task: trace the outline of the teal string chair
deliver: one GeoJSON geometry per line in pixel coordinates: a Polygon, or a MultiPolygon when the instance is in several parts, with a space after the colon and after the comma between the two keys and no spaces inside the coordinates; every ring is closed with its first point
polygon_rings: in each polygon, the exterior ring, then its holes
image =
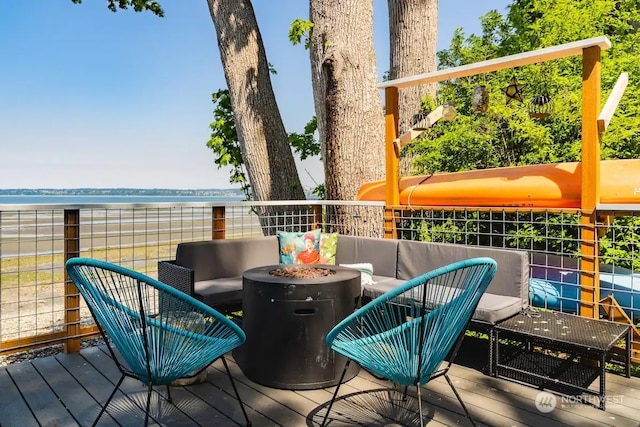
{"type": "Polygon", "coordinates": [[[496,272],[497,263],[491,258],[475,258],[454,263],[429,272],[415,278],[375,299],[342,321],[329,332],[326,340],[329,347],[349,359],[323,420],[322,425],[326,423],[346,371],[353,360],[375,375],[386,378],[405,387],[404,395],[406,399],[408,386],[416,385],[420,417],[422,421],[421,386],[435,378],[444,376],[472,424],[476,425],[447,374],[452,362],[464,336],[464,332],[482,296],[496,272]],[[446,356],[451,353],[449,361],[443,364],[446,356]]]}
{"type": "Polygon", "coordinates": [[[165,284],[140,273],[106,262],[85,258],[73,258],[66,262],[67,273],[83,297],[122,375],[94,422],[95,426],[125,378],[131,377],[139,380],[148,386],[145,413],[145,427],[148,423],[152,389],[153,385],[167,385],[167,401],[172,401],[169,385],[177,379],[195,377],[217,359],[221,358],[241,407],[247,425],[251,425],[224,356],[228,352],[244,343],[246,336],[237,325],[218,312],[197,300],[165,284]],[[120,358],[115,353],[114,348],[118,350],[120,358]]]}

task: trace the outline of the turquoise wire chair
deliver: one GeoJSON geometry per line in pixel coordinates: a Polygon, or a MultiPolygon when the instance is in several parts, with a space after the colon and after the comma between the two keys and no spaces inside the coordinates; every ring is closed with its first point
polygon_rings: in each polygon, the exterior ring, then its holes
{"type": "Polygon", "coordinates": [[[405,386],[405,399],[408,386],[416,385],[420,416],[422,426],[421,386],[435,378],[444,376],[471,422],[476,425],[447,374],[452,362],[464,336],[464,332],[482,296],[496,272],[497,264],[492,258],[475,258],[454,263],[423,274],[380,296],[342,321],[329,332],[326,339],[328,346],[336,352],[347,357],[348,361],[321,425],[325,425],[348,366],[352,360],[374,374],[388,379],[405,386]],[[451,351],[449,362],[443,365],[444,360],[451,351]]]}
{"type": "Polygon", "coordinates": [[[148,386],[145,416],[145,427],[148,423],[152,386],[157,385],[167,385],[167,401],[172,401],[169,385],[177,379],[195,377],[217,359],[221,358],[241,407],[247,425],[251,425],[224,356],[228,352],[244,343],[246,336],[237,325],[215,310],[191,297],[165,284],[140,273],[106,262],[85,258],[73,258],[66,262],[67,273],[83,297],[122,375],[94,422],[95,426],[125,378],[129,377],[136,378],[148,386]],[[118,350],[120,358],[116,355],[113,347],[118,350]]]}

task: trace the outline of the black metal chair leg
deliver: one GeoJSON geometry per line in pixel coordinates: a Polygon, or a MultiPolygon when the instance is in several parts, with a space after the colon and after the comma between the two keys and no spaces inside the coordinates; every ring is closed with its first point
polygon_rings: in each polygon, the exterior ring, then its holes
{"type": "Polygon", "coordinates": [[[146,405],[145,418],[145,424],[144,422],[145,427],[148,426],[149,415],[150,409],[150,403],[152,392],[152,386],[151,382],[148,386],[147,401],[146,405]]]}
{"type": "Polygon", "coordinates": [[[252,425],[244,406],[244,405],[235,384],[235,382],[232,376],[225,358],[224,355],[221,358],[230,380],[233,389],[240,404],[242,412],[245,418],[248,427],[252,425]]]}
{"type": "Polygon", "coordinates": [[[173,402],[170,389],[170,387],[167,383],[166,387],[167,391],[167,399],[169,403],[171,403],[173,402]]]}
{"type": "Polygon", "coordinates": [[[351,361],[349,358],[346,363],[343,371],[340,377],[339,381],[337,385],[326,413],[325,414],[324,418],[321,424],[321,427],[324,427],[326,423],[329,413],[332,407],[339,390],[340,387],[343,381],[351,361]]]}
{"type": "Polygon", "coordinates": [[[113,390],[106,402],[102,407],[97,417],[94,422],[93,421],[92,427],[96,426],[99,420],[105,411],[108,405],[112,399],[122,383],[125,378],[123,374],[113,390]]]}
{"type": "Polygon", "coordinates": [[[477,427],[477,425],[472,417],[469,412],[467,408],[454,386],[447,374],[443,374],[448,383],[452,389],[455,395],[462,407],[465,412],[466,415],[469,419],[474,427],[477,427]]]}
{"type": "Polygon", "coordinates": [[[421,387],[419,383],[416,385],[417,389],[417,396],[419,407],[420,427],[424,427],[424,421],[422,409],[421,389],[421,387]]]}

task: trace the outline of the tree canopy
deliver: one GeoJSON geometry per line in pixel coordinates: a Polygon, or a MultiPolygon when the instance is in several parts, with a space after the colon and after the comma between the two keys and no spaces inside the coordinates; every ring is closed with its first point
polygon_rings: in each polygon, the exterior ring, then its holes
{"type": "MultiPolygon", "coordinates": [[[[160,17],[164,17],[164,12],[160,5],[157,1],[149,0],[107,0],[108,7],[112,12],[116,12],[119,9],[127,9],[131,7],[137,12],[141,12],[145,10],[149,11],[156,15],[160,17]]],[[[82,0],[72,0],[73,3],[78,4],[82,3],[82,0]]]]}
{"type": "MultiPolygon", "coordinates": [[[[453,121],[439,123],[421,140],[404,149],[414,155],[413,174],[581,160],[581,60],[579,56],[559,60],[441,83],[439,87],[438,103],[454,102],[459,115],[453,121]],[[553,103],[553,112],[546,120],[535,119],[529,116],[530,103],[535,95],[547,95],[553,103]],[[476,85],[485,85],[489,91],[490,104],[487,113],[477,115],[470,104],[476,85]],[[503,90],[513,76],[525,86],[523,102],[510,102],[507,106],[503,90]]],[[[640,10],[638,0],[617,1],[611,0],[514,0],[505,16],[493,10],[481,17],[481,34],[466,37],[462,29],[457,29],[448,48],[438,53],[439,68],[447,68],[602,35],[606,35],[612,42],[613,48],[603,52],[602,71],[603,105],[619,74],[626,71],[631,76],[639,75],[640,65],[638,61],[640,10]]],[[[602,158],[632,158],[640,156],[640,148],[637,143],[640,132],[640,88],[632,77],[609,128],[603,137],[602,158]]]]}

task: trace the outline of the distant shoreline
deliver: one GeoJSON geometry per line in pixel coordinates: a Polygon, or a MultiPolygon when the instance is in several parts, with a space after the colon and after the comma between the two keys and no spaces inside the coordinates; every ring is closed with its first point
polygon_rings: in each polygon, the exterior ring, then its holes
{"type": "Polygon", "coordinates": [[[176,189],[156,188],[152,189],[130,188],[75,188],[61,189],[43,188],[35,189],[15,188],[13,189],[0,189],[0,196],[10,196],[14,197],[27,196],[130,196],[183,197],[181,196],[202,197],[244,197],[244,192],[240,189],[176,189]]]}

